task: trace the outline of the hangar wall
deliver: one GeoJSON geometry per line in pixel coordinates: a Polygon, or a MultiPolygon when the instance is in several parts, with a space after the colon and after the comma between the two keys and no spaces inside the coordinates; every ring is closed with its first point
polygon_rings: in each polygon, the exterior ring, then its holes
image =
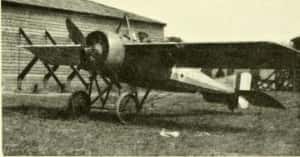
{"type": "MultiPolygon", "coordinates": [[[[45,39],[45,30],[49,31],[58,44],[69,44],[73,43],[68,39],[68,35],[65,24],[65,18],[70,17],[79,27],[85,34],[96,29],[102,29],[114,31],[117,27],[121,19],[94,15],[78,12],[47,8],[43,8],[35,6],[8,3],[4,3],[2,0],[2,25],[2,84],[2,89],[11,91],[16,89],[17,76],[33,57],[31,53],[17,47],[17,45],[26,44],[24,38],[19,38],[19,27],[22,27],[26,33],[27,33],[34,44],[51,44],[50,41],[45,39]]],[[[164,25],[152,23],[134,21],[131,23],[133,28],[136,32],[145,32],[150,35],[150,39],[154,41],[160,41],[164,39],[164,25]]],[[[32,69],[24,81],[22,86],[26,89],[31,89],[35,83],[42,84],[43,75],[48,72],[39,61],[32,69]]],[[[60,67],[57,73],[61,81],[66,82],[66,77],[71,71],[69,67],[60,67]]],[[[299,69],[297,72],[297,78],[295,82],[298,91],[300,91],[300,84],[299,69]]],[[[72,83],[72,84],[76,85],[80,84],[76,77],[72,83]]],[[[50,79],[49,86],[53,85],[55,89],[55,84],[54,80],[50,79]]],[[[126,30],[123,26],[122,31],[126,30]]],[[[87,73],[80,72],[85,75],[87,73]]]]}
{"type": "MultiPolygon", "coordinates": [[[[19,27],[22,27],[34,44],[51,44],[51,42],[45,38],[45,29],[49,32],[58,44],[72,44],[71,40],[69,39],[65,24],[65,18],[70,17],[82,31],[86,34],[94,30],[106,30],[115,31],[120,22],[120,19],[73,12],[49,8],[47,9],[34,6],[21,5],[17,4],[4,4],[2,3],[2,60],[2,90],[16,90],[16,84],[17,76],[33,57],[31,53],[21,48],[17,48],[17,45],[26,44],[24,38],[20,38],[19,31],[19,27]]],[[[133,21],[131,24],[133,29],[137,32],[143,32],[147,33],[152,41],[162,41],[164,38],[164,25],[152,23],[133,21]]],[[[43,76],[47,71],[39,61],[33,67],[23,82],[23,86],[25,89],[32,88],[33,83],[38,83],[41,84],[43,76]]],[[[65,82],[67,76],[71,71],[69,67],[60,67],[57,73],[62,82],[65,82]]],[[[55,83],[51,78],[49,84],[51,85],[55,83]]],[[[125,31],[126,29],[124,25],[120,31],[125,31]]],[[[73,83],[77,84],[78,80],[74,79],[73,83]]]]}

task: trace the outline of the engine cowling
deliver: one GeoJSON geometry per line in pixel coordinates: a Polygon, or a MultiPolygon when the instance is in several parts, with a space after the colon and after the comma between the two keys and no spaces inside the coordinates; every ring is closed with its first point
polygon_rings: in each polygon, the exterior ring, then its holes
{"type": "Polygon", "coordinates": [[[118,34],[112,32],[106,31],[96,31],[89,33],[86,39],[86,42],[85,57],[88,61],[90,66],[92,66],[92,68],[96,70],[100,69],[104,67],[109,67],[109,69],[113,69],[120,68],[120,67],[124,61],[125,55],[125,48],[123,43],[118,34]]]}

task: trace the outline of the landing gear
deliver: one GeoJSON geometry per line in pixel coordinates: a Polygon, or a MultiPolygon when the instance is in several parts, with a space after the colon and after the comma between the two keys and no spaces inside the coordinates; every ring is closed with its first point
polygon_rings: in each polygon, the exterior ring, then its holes
{"type": "Polygon", "coordinates": [[[136,89],[135,87],[134,90],[128,93],[122,93],[116,103],[116,114],[118,119],[122,124],[126,124],[128,121],[132,121],[136,116],[136,114],[140,113],[146,100],[148,97],[151,91],[151,89],[149,89],[147,90],[142,98],[143,99],[139,99],[138,92],[136,89]]]}
{"type": "Polygon", "coordinates": [[[69,99],[68,107],[67,110],[74,116],[78,116],[89,113],[91,104],[90,96],[84,91],[76,91],[78,92],[74,92],[69,99]]]}
{"type": "Polygon", "coordinates": [[[116,106],[116,114],[118,119],[122,124],[126,124],[128,121],[132,121],[133,120],[135,116],[138,111],[139,106],[138,108],[139,103],[137,98],[134,94],[128,93],[123,93],[119,98],[117,101],[116,106]]]}
{"type": "Polygon", "coordinates": [[[90,78],[89,88],[88,86],[87,92],[81,91],[74,92],[71,96],[69,100],[68,106],[68,110],[72,115],[77,116],[85,114],[88,114],[93,104],[100,100],[102,106],[96,108],[99,109],[109,111],[115,111],[117,118],[122,124],[126,124],[130,121],[134,119],[135,115],[141,111],[146,100],[150,93],[150,89],[147,90],[141,100],[139,100],[138,92],[135,87],[129,92],[121,93],[120,84],[118,86],[107,78],[101,77],[107,86],[105,88],[101,88],[95,75],[90,78]],[[105,107],[108,101],[110,94],[112,90],[114,84],[119,90],[118,98],[114,105],[115,106],[113,110],[105,107]],[[91,95],[93,86],[94,81],[97,89],[98,96],[92,99],[91,95]]]}
{"type": "Polygon", "coordinates": [[[238,97],[240,97],[236,94],[233,95],[228,97],[227,101],[228,105],[228,108],[233,114],[235,111],[238,107],[238,97]]]}

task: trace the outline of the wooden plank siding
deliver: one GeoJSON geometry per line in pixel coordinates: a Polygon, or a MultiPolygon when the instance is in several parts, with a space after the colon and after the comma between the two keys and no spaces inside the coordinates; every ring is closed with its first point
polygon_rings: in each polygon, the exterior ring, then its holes
{"type": "MultiPolygon", "coordinates": [[[[65,18],[70,17],[78,27],[82,30],[85,35],[94,30],[106,30],[115,31],[120,21],[119,19],[85,14],[60,10],[48,9],[31,6],[2,3],[2,14],[1,18],[2,22],[2,65],[2,84],[3,90],[16,90],[16,80],[17,76],[30,60],[34,56],[30,53],[23,49],[17,48],[17,45],[22,44],[26,44],[25,39],[19,37],[19,27],[22,27],[34,44],[51,44],[51,41],[45,39],[45,30],[47,30],[59,44],[69,44],[73,43],[68,39],[68,35],[65,24],[65,18]]],[[[133,29],[137,32],[145,32],[149,34],[151,40],[156,41],[162,41],[164,38],[164,25],[152,24],[145,22],[140,22],[136,21],[131,24],[133,29]]],[[[39,61],[31,70],[24,83],[25,89],[29,88],[39,79],[41,83],[43,76],[47,71],[39,61]]],[[[62,81],[65,82],[67,76],[71,71],[69,67],[60,67],[56,74],[58,74],[62,81]]],[[[127,29],[123,26],[121,30],[124,31],[127,29]]],[[[54,81],[50,81],[49,84],[54,84],[54,81]]]]}

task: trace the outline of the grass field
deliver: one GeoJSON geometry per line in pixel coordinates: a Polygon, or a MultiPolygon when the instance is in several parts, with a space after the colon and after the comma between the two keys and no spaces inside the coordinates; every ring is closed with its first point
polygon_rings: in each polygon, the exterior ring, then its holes
{"type": "Polygon", "coordinates": [[[234,113],[229,112],[225,105],[213,103],[207,103],[199,96],[187,94],[169,94],[162,99],[149,102],[146,104],[144,114],[138,115],[135,121],[127,125],[120,125],[115,117],[114,113],[94,110],[87,116],[82,117],[75,119],[70,118],[63,110],[69,97],[67,95],[39,96],[35,96],[7,94],[3,94],[3,150],[5,155],[300,155],[300,119],[299,114],[300,98],[300,94],[284,93],[270,93],[280,101],[288,108],[286,111],[254,107],[251,106],[248,110],[239,110],[234,113]],[[179,131],[181,135],[177,138],[172,137],[168,138],[160,136],[160,131],[164,128],[170,131],[179,131]]]}

